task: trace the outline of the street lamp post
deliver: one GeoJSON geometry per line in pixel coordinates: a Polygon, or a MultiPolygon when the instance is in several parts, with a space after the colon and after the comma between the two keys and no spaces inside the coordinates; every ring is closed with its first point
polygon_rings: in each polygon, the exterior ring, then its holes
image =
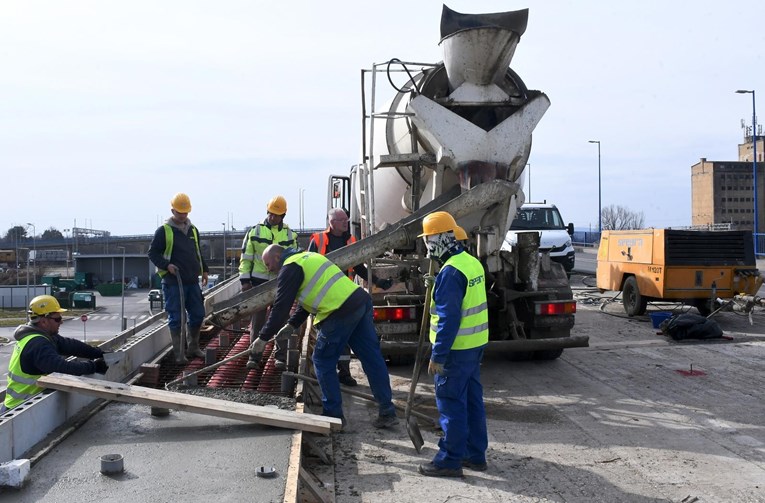
{"type": "Polygon", "coordinates": [[[602,231],[602,209],[601,186],[601,142],[598,140],[589,140],[589,143],[596,143],[598,146],[598,232],[601,233],[602,231]]]}
{"type": "Polygon", "coordinates": [[[64,238],[66,251],[66,260],[67,278],[70,278],[70,255],[69,244],[67,243],[67,239],[66,234],[71,230],[69,229],[63,229],[64,234],[64,238]]]}
{"type": "MultiPolygon", "coordinates": [[[[33,240],[34,260],[37,262],[39,259],[36,253],[36,228],[34,224],[32,223],[27,223],[27,225],[32,227],[33,231],[33,240]]],[[[33,277],[35,285],[37,283],[36,278],[36,266],[33,272],[33,277]]],[[[28,261],[28,267],[29,265],[29,259],[28,261]]]]}
{"type": "Polygon", "coordinates": [[[756,128],[756,113],[755,90],[737,90],[736,93],[741,94],[752,94],[752,134],[753,156],[753,192],[754,214],[753,224],[754,246],[755,257],[759,253],[758,245],[759,222],[758,215],[758,202],[757,167],[757,158],[756,141],[757,137],[756,128]]]}
{"type": "Polygon", "coordinates": [[[125,308],[124,300],[125,294],[125,247],[119,246],[117,248],[122,250],[122,265],[121,288],[121,314],[120,318],[121,322],[121,329],[122,331],[126,330],[125,308]]]}
{"type": "Polygon", "coordinates": [[[224,282],[227,277],[227,259],[226,236],[226,224],[222,222],[223,230],[223,278],[224,282]]]}
{"type": "MultiPolygon", "coordinates": [[[[29,306],[30,297],[29,299],[30,294],[29,289],[30,289],[29,274],[29,248],[21,247],[17,250],[25,250],[27,253],[26,279],[26,293],[25,306],[29,306]]],[[[17,276],[18,274],[18,268],[17,270],[17,276]]],[[[29,317],[27,315],[27,320],[29,317]]]]}

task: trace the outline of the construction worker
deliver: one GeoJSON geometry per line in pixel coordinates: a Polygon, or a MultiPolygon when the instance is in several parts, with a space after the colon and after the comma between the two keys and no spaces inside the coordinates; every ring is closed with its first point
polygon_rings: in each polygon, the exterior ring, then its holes
{"type": "Polygon", "coordinates": [[[372,424],[378,428],[387,428],[399,424],[391,398],[391,389],[388,371],[382,355],[373,322],[371,297],[365,290],[351,280],[335,265],[321,254],[285,249],[277,245],[271,245],[264,250],[263,259],[269,271],[278,273],[276,297],[266,323],[250,347],[253,353],[262,354],[267,343],[273,336],[286,338],[293,334],[310,314],[314,314],[314,325],[318,331],[313,356],[314,367],[322,395],[323,415],[340,418],[345,425],[339,382],[335,368],[345,346],[349,345],[360,361],[378,405],[378,416],[372,424]],[[300,306],[287,321],[290,309],[296,298],[300,306]]]}
{"type": "Polygon", "coordinates": [[[438,477],[462,477],[462,467],[480,471],[486,470],[487,430],[480,373],[480,364],[489,335],[487,302],[484,269],[480,261],[468,254],[455,238],[456,222],[448,212],[439,211],[427,215],[423,221],[423,236],[429,257],[440,264],[441,268],[435,279],[430,306],[430,338],[432,349],[428,372],[434,376],[436,402],[444,435],[438,442],[439,450],[431,462],[422,464],[417,468],[422,475],[438,477]]]}
{"type": "Polygon", "coordinates": [[[17,342],[13,350],[9,363],[7,388],[3,405],[0,409],[0,413],[17,406],[33,396],[41,392],[44,388],[37,386],[37,379],[46,374],[57,372],[73,375],[84,375],[96,373],[106,374],[108,367],[103,358],[104,354],[102,350],[75,339],[62,337],[58,332],[63,321],[62,313],[66,311],[52,295],[36,296],[30,303],[28,312],[31,318],[28,323],[20,326],[15,330],[14,337],[17,342]],[[87,358],[88,361],[75,360],[67,361],[68,356],[87,358]]]}
{"type": "MultiPolygon", "coordinates": [[[[287,201],[283,196],[277,195],[270,200],[266,206],[267,215],[264,221],[252,227],[245,235],[242,245],[242,252],[239,268],[239,276],[242,292],[246,291],[269,280],[274,279],[277,275],[269,273],[263,261],[262,255],[267,246],[274,244],[297,249],[297,235],[284,221],[287,210],[287,201]]],[[[254,313],[251,318],[250,333],[250,340],[254,341],[266,319],[266,308],[254,313]]],[[[286,341],[279,340],[277,344],[277,368],[283,370],[286,366],[286,356],[287,348],[286,341]]],[[[251,354],[247,364],[248,369],[258,368],[257,355],[251,354]]]]}
{"type": "MultiPolygon", "coordinates": [[[[325,231],[312,234],[309,242],[308,251],[315,252],[325,255],[330,252],[356,242],[355,238],[349,231],[349,216],[342,208],[331,208],[327,214],[328,226],[325,231]]],[[[351,356],[350,349],[346,346],[338,361],[338,376],[340,383],[349,386],[356,386],[357,382],[350,373],[350,362],[351,356]]],[[[352,279],[354,274],[366,281],[368,276],[368,272],[365,264],[359,264],[348,274],[352,279]]],[[[373,283],[379,288],[386,290],[392,286],[392,280],[388,278],[382,279],[373,276],[373,283]]]]}
{"type": "Polygon", "coordinates": [[[204,357],[199,344],[201,326],[205,315],[202,293],[199,282],[200,274],[203,287],[207,285],[209,269],[202,256],[199,241],[199,231],[187,217],[192,209],[189,196],[184,193],[177,193],[171,200],[171,217],[155,231],[147,256],[156,267],[159,275],[162,279],[162,288],[175,360],[179,364],[187,363],[187,358],[204,357]],[[182,314],[181,309],[185,309],[187,316],[188,337],[187,348],[183,348],[181,339],[182,329],[182,314]]]}

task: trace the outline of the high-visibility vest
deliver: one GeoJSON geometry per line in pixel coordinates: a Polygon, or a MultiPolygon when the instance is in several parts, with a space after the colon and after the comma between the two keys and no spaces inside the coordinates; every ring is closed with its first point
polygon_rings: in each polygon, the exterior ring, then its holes
{"type": "Polygon", "coordinates": [[[4,404],[7,409],[12,409],[33,396],[41,392],[44,388],[38,386],[37,381],[42,375],[26,374],[21,367],[21,355],[24,348],[29,341],[37,337],[46,337],[41,334],[33,334],[24,338],[15,345],[9,364],[6,393],[4,401],[4,404]]]}
{"type": "MultiPolygon", "coordinates": [[[[322,255],[326,255],[329,242],[330,229],[326,229],[325,231],[311,234],[310,242],[315,244],[318,253],[322,255]]],[[[345,246],[355,243],[356,239],[353,235],[349,234],[349,237],[346,241],[345,246]]],[[[352,268],[347,271],[349,278],[353,279],[355,275],[352,268]]]]}
{"type": "Polygon", "coordinates": [[[312,252],[301,252],[292,255],[284,261],[284,265],[295,263],[303,270],[304,277],[299,288],[297,300],[305,310],[314,315],[316,324],[320,323],[329,315],[340,307],[354,292],[359,286],[352,281],[333,263],[320,254],[312,252]]]}
{"type": "MultiPolygon", "coordinates": [[[[443,266],[452,266],[463,274],[467,280],[467,288],[461,306],[461,317],[458,331],[451,350],[464,350],[479,347],[488,343],[489,335],[489,328],[486,289],[483,266],[478,260],[466,252],[462,252],[450,257],[443,266]]],[[[433,295],[431,293],[430,322],[430,343],[435,343],[439,320],[433,295]]]]}
{"type": "MultiPolygon", "coordinates": [[[[172,228],[169,224],[163,224],[166,244],[162,257],[169,261],[171,260],[174,241],[174,234],[172,228]]],[[[196,227],[191,225],[192,236],[197,254],[200,271],[200,276],[204,273],[202,264],[201,249],[200,251],[198,231],[196,227]]],[[[158,275],[163,278],[168,272],[168,270],[157,268],[158,275]]]]}
{"type": "Polygon", "coordinates": [[[262,257],[263,252],[269,245],[274,244],[284,247],[297,248],[297,234],[289,228],[286,224],[282,224],[281,229],[277,226],[273,227],[261,223],[254,226],[245,236],[242,245],[242,253],[239,267],[240,279],[248,279],[255,278],[268,280],[274,278],[275,274],[269,272],[264,263],[262,257]]]}

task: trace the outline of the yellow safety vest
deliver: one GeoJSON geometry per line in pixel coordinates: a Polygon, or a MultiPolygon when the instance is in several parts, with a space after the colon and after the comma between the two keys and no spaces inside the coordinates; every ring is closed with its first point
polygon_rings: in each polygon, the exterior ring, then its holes
{"type": "Polygon", "coordinates": [[[37,337],[46,337],[41,334],[33,334],[24,338],[16,344],[9,363],[7,386],[4,404],[7,409],[12,409],[33,396],[41,392],[44,388],[38,386],[37,381],[42,375],[26,374],[21,367],[21,354],[24,348],[29,341],[37,337]]]}
{"type": "Polygon", "coordinates": [[[269,272],[264,263],[262,257],[264,249],[273,243],[283,247],[288,247],[297,248],[297,234],[289,228],[286,224],[282,224],[281,231],[278,226],[270,227],[262,223],[256,225],[245,236],[242,245],[242,252],[239,269],[240,279],[248,279],[255,278],[267,280],[272,279],[277,275],[269,272]]]}
{"type": "MultiPolygon", "coordinates": [[[[163,224],[164,229],[166,244],[163,254],[164,258],[169,261],[171,260],[174,238],[172,227],[167,224],[163,224]]],[[[192,225],[191,227],[192,233],[192,238],[194,241],[200,268],[200,276],[204,273],[202,264],[202,260],[199,242],[198,231],[196,227],[192,225]]],[[[158,275],[163,278],[168,272],[168,270],[157,268],[158,275]]]]}
{"type": "MultiPolygon", "coordinates": [[[[452,266],[463,274],[467,280],[467,286],[461,307],[461,317],[458,332],[451,350],[464,350],[479,347],[487,344],[489,339],[489,328],[486,289],[483,265],[466,251],[452,256],[447,260],[443,267],[452,266]]],[[[439,317],[436,311],[435,300],[431,296],[431,302],[430,339],[431,343],[435,343],[439,317]]]]}
{"type": "Polygon", "coordinates": [[[304,275],[303,280],[299,288],[297,300],[305,310],[315,315],[314,323],[319,324],[329,315],[340,307],[354,292],[359,286],[352,281],[333,263],[320,254],[312,252],[300,252],[289,257],[284,261],[284,265],[295,263],[302,268],[304,275]]]}

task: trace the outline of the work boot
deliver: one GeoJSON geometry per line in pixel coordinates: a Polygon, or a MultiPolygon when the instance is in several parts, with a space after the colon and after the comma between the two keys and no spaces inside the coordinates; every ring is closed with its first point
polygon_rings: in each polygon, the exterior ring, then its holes
{"type": "Polygon", "coordinates": [[[171,335],[171,339],[175,363],[179,364],[183,364],[188,363],[188,361],[181,346],[181,328],[175,329],[171,328],[170,331],[171,335]]]}
{"type": "Polygon", "coordinates": [[[353,387],[358,385],[357,381],[349,374],[340,374],[339,372],[338,377],[340,383],[346,386],[353,387]]]}
{"type": "Polygon", "coordinates": [[[382,414],[377,417],[373,422],[373,426],[380,429],[383,428],[388,428],[399,424],[399,421],[395,413],[391,414],[382,414]]]}
{"type": "Polygon", "coordinates": [[[423,475],[433,477],[462,477],[463,473],[462,468],[452,469],[446,468],[442,468],[438,467],[431,462],[426,464],[424,463],[419,465],[418,472],[423,475]]]}
{"type": "Polygon", "coordinates": [[[486,462],[478,463],[473,462],[466,459],[463,459],[461,463],[463,468],[466,468],[470,470],[477,471],[485,471],[489,468],[486,462]]]}
{"type": "Polygon", "coordinates": [[[200,350],[199,344],[200,334],[201,327],[188,327],[188,348],[185,355],[189,358],[197,357],[204,358],[206,354],[200,350]]]}
{"type": "Polygon", "coordinates": [[[337,365],[338,371],[338,378],[340,383],[347,386],[355,386],[359,383],[351,376],[350,369],[350,360],[340,360],[337,365]]]}

